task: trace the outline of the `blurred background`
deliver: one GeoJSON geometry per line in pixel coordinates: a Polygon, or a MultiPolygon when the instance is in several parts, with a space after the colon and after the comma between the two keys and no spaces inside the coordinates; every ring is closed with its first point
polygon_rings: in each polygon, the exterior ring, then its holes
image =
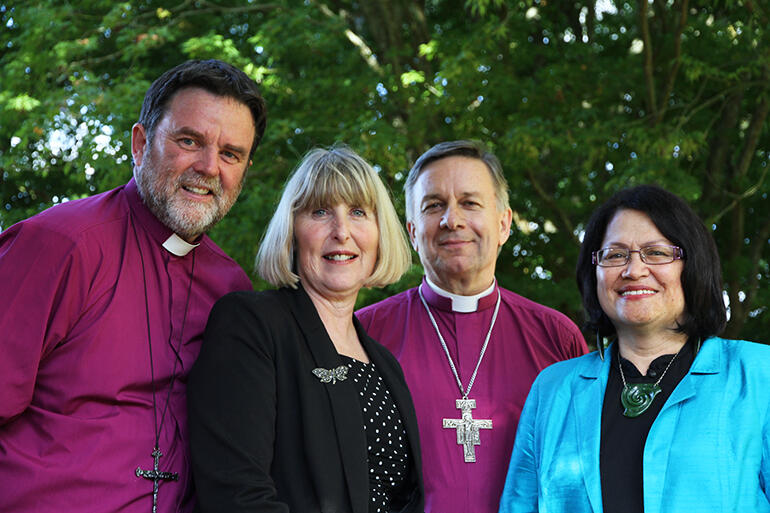
{"type": "MultiPolygon", "coordinates": [[[[218,58],[239,66],[258,82],[268,105],[268,126],[238,203],[211,236],[249,272],[257,289],[267,286],[253,272],[254,254],[288,175],[308,149],[344,141],[373,164],[390,188],[403,217],[403,181],[415,158],[438,141],[465,138],[482,140],[501,159],[511,188],[515,227],[498,260],[497,275],[502,286],[567,313],[579,325],[584,321],[573,272],[584,223],[594,208],[620,187],[654,182],[686,198],[712,229],[720,249],[730,318],[725,336],[770,343],[770,214],[768,168],[770,145],[770,6],[763,0],[539,0],[374,0],[354,1],[276,0],[181,0],[175,1],[37,0],[33,2],[0,0],[0,230],[52,205],[97,193],[125,183],[131,176],[130,132],[148,85],[164,71],[188,58],[218,58]]],[[[368,304],[418,283],[423,271],[416,263],[398,285],[361,292],[360,305],[368,304]]]]}

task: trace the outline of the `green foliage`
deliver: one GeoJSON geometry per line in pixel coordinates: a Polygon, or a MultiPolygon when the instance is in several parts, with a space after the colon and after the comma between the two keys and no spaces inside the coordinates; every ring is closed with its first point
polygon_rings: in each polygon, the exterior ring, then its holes
{"type": "MultiPolygon", "coordinates": [[[[0,2],[0,81],[0,228],[57,203],[119,186],[131,176],[130,133],[148,85],[163,71],[187,58],[219,58],[239,66],[260,83],[269,107],[268,130],[255,158],[240,201],[211,235],[264,287],[253,273],[253,257],[287,176],[308,148],[344,141],[377,166],[403,215],[403,179],[419,153],[441,140],[471,138],[484,140],[503,162],[517,224],[498,261],[498,278],[505,287],[566,312],[579,323],[582,317],[573,275],[581,230],[591,211],[615,190],[639,183],[657,183],[685,197],[713,228],[723,261],[732,317],[727,334],[761,341],[770,326],[770,294],[768,188],[770,49],[768,31],[770,11],[760,2],[642,2],[648,13],[641,17],[636,2],[457,0],[374,0],[182,1],[174,5],[154,0],[117,3],[103,0],[0,2]]],[[[418,283],[422,272],[417,264],[399,283],[381,290],[362,291],[359,304],[366,304],[418,283]]]]}

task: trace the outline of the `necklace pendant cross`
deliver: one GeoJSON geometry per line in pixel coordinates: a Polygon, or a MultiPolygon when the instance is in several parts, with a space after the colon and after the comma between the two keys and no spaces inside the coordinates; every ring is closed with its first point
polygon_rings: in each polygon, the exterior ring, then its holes
{"type": "Polygon", "coordinates": [[[451,428],[456,429],[457,435],[457,444],[463,446],[464,460],[467,463],[476,461],[474,446],[480,445],[480,429],[492,429],[492,419],[473,419],[471,411],[476,407],[476,401],[472,399],[456,399],[456,408],[462,411],[461,419],[443,419],[443,428],[451,428]]]}
{"type": "Polygon", "coordinates": [[[159,470],[159,459],[162,455],[162,452],[156,447],[152,453],[154,460],[153,470],[144,470],[139,467],[138,466],[135,472],[136,476],[153,481],[153,505],[152,512],[157,513],[157,501],[160,481],[178,481],[178,473],[159,470]]]}

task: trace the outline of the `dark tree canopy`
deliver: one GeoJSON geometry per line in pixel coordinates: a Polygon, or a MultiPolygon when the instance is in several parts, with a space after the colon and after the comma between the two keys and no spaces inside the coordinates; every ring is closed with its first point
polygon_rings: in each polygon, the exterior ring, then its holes
{"type": "MultiPolygon", "coordinates": [[[[757,0],[519,1],[485,0],[246,1],[226,0],[113,2],[105,0],[0,2],[0,173],[0,229],[54,204],[103,191],[126,182],[131,175],[130,132],[148,85],[165,70],[188,58],[219,58],[239,66],[260,83],[269,108],[268,131],[255,156],[241,199],[212,235],[264,288],[252,271],[257,246],[288,173],[309,148],[344,141],[378,167],[403,214],[403,179],[417,155],[440,140],[472,138],[486,142],[502,161],[511,186],[516,228],[498,260],[498,278],[504,286],[561,310],[581,324],[582,315],[573,273],[582,227],[595,206],[621,187],[654,182],[686,198],[713,230],[720,249],[731,318],[725,335],[763,341],[770,327],[770,265],[770,220],[768,171],[770,91],[770,8],[757,0]]],[[[361,293],[362,305],[416,284],[422,270],[416,265],[398,285],[361,293]]]]}

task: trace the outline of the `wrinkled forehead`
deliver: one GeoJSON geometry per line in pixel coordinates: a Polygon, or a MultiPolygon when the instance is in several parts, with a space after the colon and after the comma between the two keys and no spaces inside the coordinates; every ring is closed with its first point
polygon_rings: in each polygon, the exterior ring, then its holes
{"type": "Polygon", "coordinates": [[[462,156],[450,156],[431,162],[424,167],[418,176],[416,182],[416,188],[420,190],[419,195],[430,194],[442,191],[456,194],[495,194],[495,188],[492,174],[485,162],[479,159],[462,156]]]}
{"type": "Polygon", "coordinates": [[[500,203],[492,176],[484,161],[467,157],[446,157],[448,158],[436,161],[426,166],[417,178],[412,193],[412,204],[417,209],[422,202],[434,199],[459,199],[472,197],[500,203]]]}

